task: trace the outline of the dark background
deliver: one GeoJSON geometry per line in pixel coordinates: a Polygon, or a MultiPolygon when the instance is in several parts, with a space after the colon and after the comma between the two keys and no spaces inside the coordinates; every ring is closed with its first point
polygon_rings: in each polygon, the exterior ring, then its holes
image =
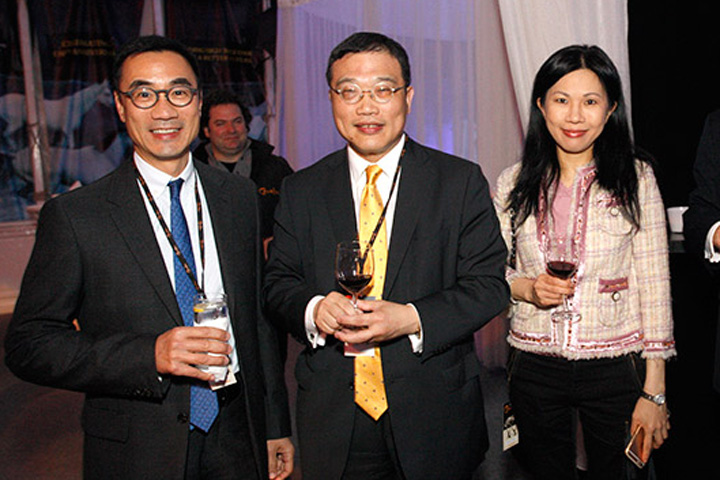
{"type": "Polygon", "coordinates": [[[720,107],[720,21],[717,14],[717,1],[704,2],[661,0],[629,0],[629,45],[633,126],[637,145],[649,151],[658,161],[657,173],[666,206],[687,205],[688,195],[693,186],[692,171],[697,146],[707,114],[720,107]]]}
{"type": "MultiPolygon", "coordinates": [[[[656,172],[666,207],[687,205],[689,192],[695,187],[692,172],[697,148],[706,116],[720,107],[720,28],[717,12],[717,2],[629,0],[629,44],[633,125],[636,144],[653,155],[657,161],[656,172]]],[[[717,478],[719,469],[716,461],[720,446],[720,395],[712,389],[712,376],[717,334],[718,313],[717,286],[705,270],[698,256],[684,253],[682,241],[671,242],[670,258],[672,282],[673,310],[678,357],[667,364],[667,388],[672,427],[670,438],[664,447],[654,454],[657,479],[694,478],[717,478]]]]}

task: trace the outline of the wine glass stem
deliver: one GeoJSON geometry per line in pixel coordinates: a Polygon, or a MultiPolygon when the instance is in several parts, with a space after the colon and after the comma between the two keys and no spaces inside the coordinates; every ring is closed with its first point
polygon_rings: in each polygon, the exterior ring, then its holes
{"type": "Polygon", "coordinates": [[[355,310],[359,309],[358,308],[357,305],[357,301],[358,299],[357,294],[353,294],[352,297],[352,303],[355,310]]]}
{"type": "Polygon", "coordinates": [[[568,295],[563,295],[563,303],[564,311],[568,312],[571,310],[568,297],[566,296],[568,295]]]}

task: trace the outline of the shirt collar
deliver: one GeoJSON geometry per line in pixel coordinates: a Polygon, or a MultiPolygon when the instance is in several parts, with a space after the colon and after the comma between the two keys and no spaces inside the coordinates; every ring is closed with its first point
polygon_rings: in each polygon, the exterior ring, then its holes
{"type": "Polygon", "coordinates": [[[373,163],[368,161],[363,158],[348,145],[347,150],[350,173],[352,182],[357,182],[364,186],[365,182],[364,175],[367,167],[374,164],[380,166],[383,172],[382,175],[393,176],[400,159],[401,154],[405,144],[406,137],[404,133],[399,142],[378,161],[373,163]]]}
{"type": "Polygon", "coordinates": [[[195,170],[191,152],[189,155],[188,163],[181,173],[177,177],[173,177],[151,165],[143,159],[135,152],[133,156],[136,166],[145,180],[151,192],[156,196],[162,192],[167,186],[170,181],[176,180],[181,178],[184,180],[183,184],[187,184],[195,178],[195,170]]]}

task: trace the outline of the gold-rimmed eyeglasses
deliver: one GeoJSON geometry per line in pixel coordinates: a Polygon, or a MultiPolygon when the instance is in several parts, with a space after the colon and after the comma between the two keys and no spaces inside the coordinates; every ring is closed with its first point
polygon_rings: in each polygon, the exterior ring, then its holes
{"type": "Polygon", "coordinates": [[[142,109],[149,109],[155,106],[159,100],[160,93],[164,93],[168,102],[175,107],[184,107],[190,104],[198,91],[197,89],[183,85],[179,85],[171,88],[158,90],[145,86],[139,86],[127,92],[118,91],[118,93],[127,96],[136,107],[142,109]]]}
{"type": "Polygon", "coordinates": [[[407,85],[398,87],[393,87],[390,85],[381,83],[374,86],[370,89],[365,90],[353,83],[346,83],[337,88],[331,88],[331,91],[335,93],[347,104],[356,104],[363,98],[366,93],[369,93],[371,98],[378,103],[384,104],[390,102],[396,92],[407,88],[407,85]]]}

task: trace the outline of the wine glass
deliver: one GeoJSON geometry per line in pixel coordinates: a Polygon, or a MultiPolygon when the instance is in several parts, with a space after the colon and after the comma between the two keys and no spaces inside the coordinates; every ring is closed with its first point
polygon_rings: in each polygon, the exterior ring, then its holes
{"type": "MultiPolygon", "coordinates": [[[[578,266],[575,243],[564,235],[557,234],[553,228],[549,228],[546,240],[546,267],[549,274],[557,278],[565,279],[569,279],[576,273],[578,266]]],[[[571,323],[579,321],[581,317],[579,313],[572,311],[567,296],[563,294],[563,299],[562,306],[558,308],[550,315],[553,322],[561,322],[565,321],[571,323]]]]}
{"type": "Polygon", "coordinates": [[[352,295],[353,308],[357,309],[357,303],[358,295],[372,282],[374,264],[372,250],[363,247],[359,241],[351,241],[338,243],[336,251],[335,275],[338,282],[346,291],[352,295]]]}

